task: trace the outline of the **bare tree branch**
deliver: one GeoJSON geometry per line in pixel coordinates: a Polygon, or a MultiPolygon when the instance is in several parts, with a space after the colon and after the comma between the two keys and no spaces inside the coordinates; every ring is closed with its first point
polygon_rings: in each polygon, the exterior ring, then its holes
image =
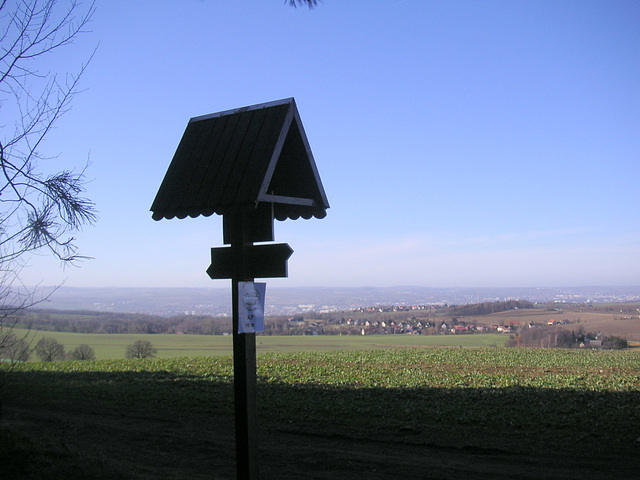
{"type": "Polygon", "coordinates": [[[295,8],[297,8],[297,6],[308,6],[309,9],[312,9],[318,5],[319,1],[317,0],[286,0],[286,3],[295,8]]]}
{"type": "Polygon", "coordinates": [[[62,49],[74,43],[87,29],[95,10],[94,0],[84,3],[80,0],[0,0],[0,117],[3,122],[0,126],[0,357],[9,344],[17,349],[21,339],[10,335],[19,312],[37,303],[34,289],[27,289],[20,283],[20,272],[31,253],[47,252],[65,264],[85,257],[79,255],[73,234],[96,221],[95,205],[85,195],[85,166],[78,171],[65,169],[49,172],[42,167],[45,160],[49,166],[56,157],[42,153],[44,141],[58,120],[69,111],[71,103],[79,91],[79,83],[93,54],[73,73],[52,71],[48,65],[53,63],[47,59],[62,49]],[[5,123],[11,117],[12,123],[5,123]]]}

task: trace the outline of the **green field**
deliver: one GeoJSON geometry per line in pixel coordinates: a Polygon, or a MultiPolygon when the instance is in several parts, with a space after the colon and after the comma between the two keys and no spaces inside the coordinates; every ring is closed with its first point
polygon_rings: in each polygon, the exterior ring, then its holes
{"type": "MultiPolygon", "coordinates": [[[[504,335],[488,334],[484,335],[448,335],[430,336],[406,335],[336,336],[332,335],[320,336],[256,336],[257,353],[273,352],[321,351],[342,350],[367,350],[391,347],[419,347],[452,346],[475,347],[502,346],[508,337],[504,335]]],[[[194,357],[217,355],[230,355],[232,351],[232,336],[176,335],[87,334],[43,331],[31,333],[34,346],[41,337],[52,337],[65,346],[65,351],[70,352],[79,344],[87,344],[94,348],[97,360],[120,359],[125,358],[126,347],[137,340],[149,340],[158,350],[157,358],[194,357]]],[[[26,334],[25,331],[15,330],[18,335],[26,334]]],[[[32,360],[38,360],[33,354],[32,360]]]]}
{"type": "MultiPolygon", "coordinates": [[[[638,478],[640,415],[640,350],[610,351],[508,348],[414,348],[373,348],[384,346],[394,337],[347,338],[340,351],[258,354],[258,420],[262,478],[293,479],[305,478],[446,479],[564,479],[583,478],[613,479],[638,478]]],[[[37,478],[45,470],[49,479],[234,478],[233,395],[233,367],[230,355],[219,356],[73,362],[24,363],[7,372],[0,445],[0,456],[6,478],[37,478]]],[[[286,345],[278,344],[284,338],[268,338],[272,349],[318,347],[314,342],[331,338],[293,338],[286,345]]]]}

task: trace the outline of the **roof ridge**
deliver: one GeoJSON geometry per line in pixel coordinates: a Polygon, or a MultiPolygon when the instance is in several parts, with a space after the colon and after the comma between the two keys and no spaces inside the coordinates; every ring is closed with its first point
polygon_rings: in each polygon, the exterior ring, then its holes
{"type": "Polygon", "coordinates": [[[286,104],[295,103],[294,97],[289,97],[283,99],[242,107],[209,114],[193,117],[189,121],[189,123],[206,120],[239,113],[277,106],[286,104]]]}

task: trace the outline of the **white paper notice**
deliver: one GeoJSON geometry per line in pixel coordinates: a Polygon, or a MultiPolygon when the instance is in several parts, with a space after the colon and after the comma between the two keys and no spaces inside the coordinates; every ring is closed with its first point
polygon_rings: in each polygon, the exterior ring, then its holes
{"type": "Polygon", "coordinates": [[[264,311],[266,283],[244,282],[238,282],[239,300],[238,310],[239,314],[238,329],[238,333],[245,333],[262,332],[264,329],[264,311]]]}

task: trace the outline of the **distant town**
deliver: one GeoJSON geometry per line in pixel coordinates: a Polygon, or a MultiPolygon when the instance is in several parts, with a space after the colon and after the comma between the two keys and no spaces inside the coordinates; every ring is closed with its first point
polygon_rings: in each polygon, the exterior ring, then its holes
{"type": "MultiPolygon", "coordinates": [[[[390,307],[423,308],[429,306],[459,305],[512,300],[524,300],[536,303],[623,303],[640,301],[640,286],[602,287],[468,288],[390,287],[312,287],[270,288],[267,283],[265,315],[292,315],[307,312],[324,313],[379,306],[390,307]]],[[[138,313],[163,316],[188,315],[231,316],[231,288],[88,288],[61,287],[54,290],[41,290],[39,308],[66,310],[86,310],[103,312],[138,313]]]]}

